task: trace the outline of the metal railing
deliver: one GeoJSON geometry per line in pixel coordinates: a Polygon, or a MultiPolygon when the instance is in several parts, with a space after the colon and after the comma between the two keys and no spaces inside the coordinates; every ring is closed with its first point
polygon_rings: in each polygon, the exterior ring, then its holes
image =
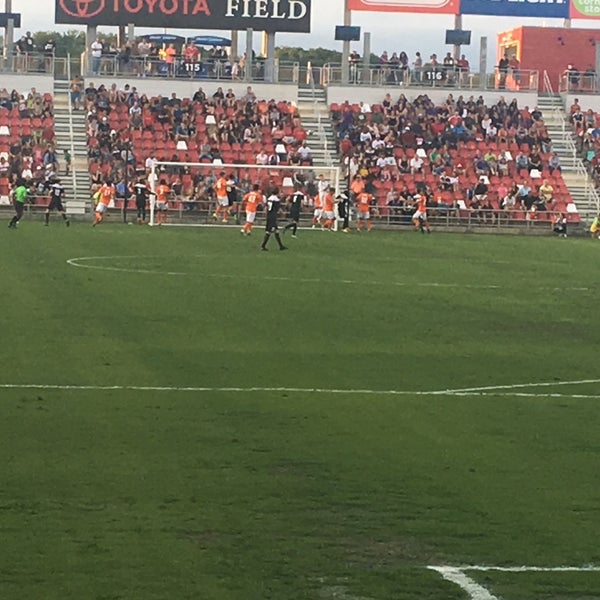
{"type": "MultiPolygon", "coordinates": [[[[194,62],[187,62],[181,57],[177,57],[171,63],[154,56],[133,56],[125,58],[117,55],[105,55],[98,59],[91,58],[87,53],[82,53],[80,71],[88,76],[133,77],[141,77],[167,79],[180,79],[251,82],[262,82],[267,81],[267,64],[265,59],[258,58],[253,60],[249,72],[246,67],[239,70],[232,70],[231,64],[226,61],[210,60],[194,62]]],[[[298,62],[281,61],[274,59],[273,83],[287,83],[298,84],[300,75],[298,62]]]]}
{"type": "MultiPolygon", "coordinates": [[[[71,157],[71,175],[73,194],[73,200],[78,198],[77,180],[74,166],[76,158],[75,154],[74,139],[73,112],[73,108],[71,100],[70,86],[67,90],[67,97],[68,115],[69,133],[70,147],[69,149],[71,157]]],[[[68,55],[66,61],[66,69],[67,81],[71,81],[72,78],[71,73],[71,66],[70,55],[68,55]]]]}
{"type": "Polygon", "coordinates": [[[70,59],[72,57],[59,57],[46,55],[42,53],[23,53],[10,56],[0,56],[0,73],[27,74],[46,74],[57,79],[67,79],[71,73],[76,74],[80,74],[79,61],[70,59]]]}
{"type": "Polygon", "coordinates": [[[594,73],[587,74],[571,73],[564,72],[559,78],[558,89],[560,93],[594,94],[599,93],[600,87],[600,82],[598,76],[594,73]]]}
{"type": "Polygon", "coordinates": [[[360,63],[348,65],[345,73],[341,63],[327,63],[322,67],[321,85],[340,85],[347,76],[348,85],[376,87],[399,86],[443,88],[454,88],[470,90],[484,90],[503,89],[513,91],[538,91],[539,79],[539,70],[502,70],[496,69],[492,72],[484,75],[454,67],[432,66],[425,66],[419,69],[400,69],[360,63]]]}

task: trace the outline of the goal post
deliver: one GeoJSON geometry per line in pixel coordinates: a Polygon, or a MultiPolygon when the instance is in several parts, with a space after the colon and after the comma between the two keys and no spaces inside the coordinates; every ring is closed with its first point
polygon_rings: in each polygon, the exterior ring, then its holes
{"type": "Polygon", "coordinates": [[[305,166],[238,164],[223,164],[219,162],[179,162],[158,160],[152,165],[147,181],[150,191],[150,225],[156,225],[156,190],[162,179],[172,188],[171,199],[179,205],[202,206],[203,208],[193,211],[197,215],[202,214],[209,218],[216,205],[213,187],[222,172],[226,178],[235,182],[235,193],[239,211],[242,197],[257,184],[266,196],[273,187],[277,187],[282,200],[300,188],[307,198],[302,213],[312,215],[315,197],[323,186],[320,182],[326,182],[331,188],[335,198],[340,194],[341,175],[339,166],[305,166]],[[173,181],[182,187],[176,195],[173,190],[173,181]],[[204,190],[202,198],[199,197],[199,189],[204,190]]]}

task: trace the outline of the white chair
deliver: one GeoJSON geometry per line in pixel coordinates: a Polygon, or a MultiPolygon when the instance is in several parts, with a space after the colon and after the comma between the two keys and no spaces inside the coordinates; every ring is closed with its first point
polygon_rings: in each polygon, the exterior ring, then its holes
{"type": "Polygon", "coordinates": [[[185,151],[189,149],[185,140],[178,140],[176,148],[179,152],[179,150],[183,150],[185,151]]]}

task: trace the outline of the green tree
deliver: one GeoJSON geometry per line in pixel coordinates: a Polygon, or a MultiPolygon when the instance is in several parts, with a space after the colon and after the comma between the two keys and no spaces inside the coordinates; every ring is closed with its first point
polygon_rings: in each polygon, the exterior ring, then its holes
{"type": "Polygon", "coordinates": [[[80,31],[71,30],[62,33],[51,31],[42,31],[34,33],[33,36],[36,49],[41,50],[46,42],[51,39],[55,41],[56,47],[55,55],[58,57],[64,57],[69,54],[73,57],[78,57],[85,49],[85,33],[80,31]]]}
{"type": "Polygon", "coordinates": [[[276,56],[280,61],[289,62],[298,62],[301,66],[305,66],[310,61],[314,67],[319,67],[327,63],[341,63],[341,52],[324,48],[317,48],[307,49],[296,47],[276,47],[276,56]]]}

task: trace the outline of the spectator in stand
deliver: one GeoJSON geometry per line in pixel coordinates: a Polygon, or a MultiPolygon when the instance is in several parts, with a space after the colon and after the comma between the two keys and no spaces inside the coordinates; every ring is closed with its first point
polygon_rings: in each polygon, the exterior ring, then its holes
{"type": "Polygon", "coordinates": [[[311,166],[313,165],[313,161],[312,152],[311,148],[308,146],[306,141],[303,141],[299,148],[297,149],[297,153],[300,158],[302,163],[306,163],[311,166]]]}
{"type": "Polygon", "coordinates": [[[556,171],[561,172],[562,170],[561,163],[560,159],[556,153],[552,153],[548,161],[548,168],[551,174],[552,174],[556,171]]]}
{"type": "Polygon", "coordinates": [[[545,206],[551,206],[553,202],[554,198],[554,190],[553,186],[549,183],[548,179],[544,179],[541,186],[539,188],[538,194],[540,199],[542,200],[545,206]]]}
{"type": "Polygon", "coordinates": [[[579,86],[580,78],[580,73],[578,69],[572,64],[568,64],[567,68],[564,73],[568,86],[568,91],[574,91],[578,90],[579,86]]]}
{"type": "Polygon", "coordinates": [[[456,66],[459,72],[459,79],[462,85],[464,84],[469,73],[470,67],[469,62],[463,53],[460,58],[456,62],[456,66]]]}
{"type": "Polygon", "coordinates": [[[422,79],[422,75],[423,61],[420,52],[416,52],[415,56],[415,60],[413,62],[413,70],[415,83],[421,83],[422,79]]]}

